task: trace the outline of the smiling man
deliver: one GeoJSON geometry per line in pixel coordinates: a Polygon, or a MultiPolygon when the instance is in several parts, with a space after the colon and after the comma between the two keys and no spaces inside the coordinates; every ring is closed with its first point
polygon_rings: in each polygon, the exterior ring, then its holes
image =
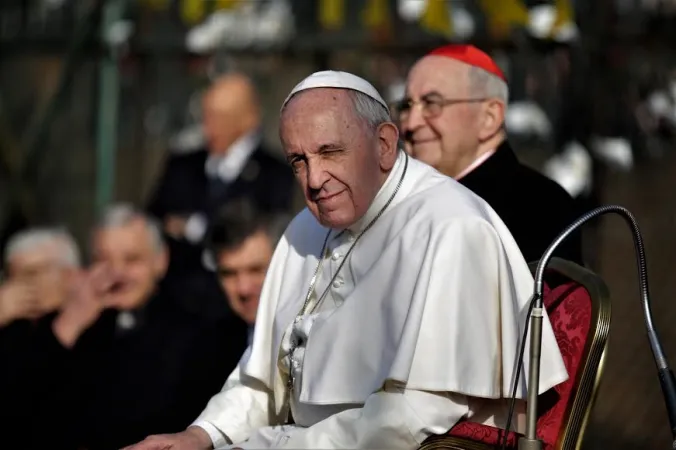
{"type": "MultiPolygon", "coordinates": [[[[404,135],[407,149],[413,157],[432,166],[444,174],[452,177],[484,199],[499,215],[509,229],[527,261],[538,261],[549,245],[561,231],[581,214],[573,200],[561,186],[518,161],[507,140],[504,124],[505,111],[508,104],[509,91],[505,75],[495,62],[485,53],[472,45],[447,45],[433,51],[418,61],[409,72],[405,97],[397,107],[398,120],[404,135]]],[[[581,240],[578,233],[559,248],[556,255],[580,263],[582,259],[581,240]]]]}
{"type": "Polygon", "coordinates": [[[179,431],[189,425],[208,399],[220,389],[223,379],[236,365],[246,347],[246,328],[240,321],[234,322],[221,318],[208,320],[185,309],[182,291],[174,286],[168,288],[164,281],[169,256],[159,226],[149,217],[130,205],[118,204],[108,208],[94,230],[92,241],[93,266],[59,318],[64,329],[70,331],[70,344],[73,348],[77,366],[72,375],[71,393],[69,402],[74,415],[69,417],[76,448],[115,450],[135,442],[149,434],[165,430],[179,431]]]}
{"type": "MultiPolygon", "coordinates": [[[[305,195],[307,208],[295,217],[277,246],[262,290],[253,343],[218,395],[214,396],[194,424],[180,434],[153,436],[134,446],[133,450],[189,450],[219,448],[264,449],[415,449],[432,434],[444,432],[463,419],[504,426],[513,364],[533,282],[527,265],[505,226],[485,202],[454,181],[397,149],[398,133],[383,99],[367,81],[346,72],[325,71],[313,74],[297,85],[282,105],[280,136],[286,156],[305,195]]],[[[568,378],[549,323],[545,318],[541,386],[543,391],[568,378]]],[[[520,398],[525,394],[525,383],[518,389],[520,398]]]]}

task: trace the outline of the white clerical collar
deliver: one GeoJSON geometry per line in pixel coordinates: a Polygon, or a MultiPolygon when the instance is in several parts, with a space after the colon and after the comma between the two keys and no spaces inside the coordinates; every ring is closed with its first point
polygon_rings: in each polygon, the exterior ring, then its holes
{"type": "Polygon", "coordinates": [[[497,151],[494,149],[483,154],[476,159],[468,166],[457,176],[455,178],[456,181],[458,181],[467,175],[478,167],[482,164],[494,154],[497,151]]]}
{"type": "Polygon", "coordinates": [[[395,164],[388,177],[364,215],[356,222],[346,229],[351,233],[355,234],[360,232],[364,226],[370,222],[380,211],[389,200],[397,186],[402,174],[404,166],[404,158],[407,156],[403,150],[398,150],[398,155],[395,164]]]}
{"type": "Polygon", "coordinates": [[[256,131],[242,137],[235,141],[223,155],[219,155],[209,156],[205,165],[205,170],[208,177],[213,178],[217,177],[225,183],[229,183],[237,179],[251,155],[260,144],[262,139],[260,131],[256,131]]]}

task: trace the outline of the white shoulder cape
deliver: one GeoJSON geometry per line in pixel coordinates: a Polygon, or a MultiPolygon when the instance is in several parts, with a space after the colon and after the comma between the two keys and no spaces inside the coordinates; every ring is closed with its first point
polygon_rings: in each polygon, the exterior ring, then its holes
{"type": "MultiPolygon", "coordinates": [[[[342,270],[353,280],[355,289],[334,312],[318,319],[312,329],[305,355],[300,401],[313,404],[364,403],[369,395],[381,389],[386,379],[405,383],[408,389],[452,392],[483,398],[509,397],[513,380],[513,368],[534,283],[528,267],[510,233],[495,212],[480,198],[454,180],[411,158],[403,184],[389,208],[358,243],[342,270]]],[[[277,363],[282,335],[300,310],[327,231],[306,209],[293,220],[277,247],[262,292],[251,354],[241,362],[243,372],[265,384],[274,394],[275,413],[279,414],[283,404],[284,389],[277,363]]],[[[541,393],[567,379],[567,373],[547,316],[544,320],[540,389],[541,393]]],[[[528,345],[518,395],[523,400],[527,392],[528,345]]]]}

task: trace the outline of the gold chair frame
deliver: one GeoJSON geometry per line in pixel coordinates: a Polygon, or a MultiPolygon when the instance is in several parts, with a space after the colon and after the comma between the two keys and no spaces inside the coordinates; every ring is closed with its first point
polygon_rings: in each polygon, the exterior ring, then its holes
{"type": "MultiPolygon", "coordinates": [[[[578,371],[572,393],[573,397],[564,414],[563,431],[559,436],[555,445],[555,450],[577,450],[581,448],[583,438],[598,391],[604,368],[611,316],[611,305],[609,291],[604,281],[595,273],[572,262],[558,258],[552,258],[547,269],[552,270],[581,285],[588,291],[592,304],[592,320],[584,348],[583,367],[578,371]]],[[[427,439],[418,450],[494,450],[496,446],[449,435],[438,435],[427,439]]],[[[528,265],[534,273],[537,266],[537,261],[528,265]]]]}

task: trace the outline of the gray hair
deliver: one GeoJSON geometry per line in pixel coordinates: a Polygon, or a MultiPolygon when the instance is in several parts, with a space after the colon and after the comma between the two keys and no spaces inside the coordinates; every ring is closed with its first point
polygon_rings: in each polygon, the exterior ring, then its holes
{"type": "Polygon", "coordinates": [[[371,97],[359,91],[352,90],[348,92],[352,99],[356,115],[365,120],[369,128],[374,131],[382,124],[387,122],[391,122],[391,118],[387,110],[382,104],[371,97]]]}
{"type": "Polygon", "coordinates": [[[65,230],[60,228],[29,228],[15,234],[11,237],[6,245],[4,255],[5,264],[9,264],[10,259],[22,253],[38,249],[45,246],[57,244],[59,248],[58,255],[58,263],[65,267],[79,267],[81,263],[79,248],[71,234],[65,230]]]}
{"type": "Polygon", "coordinates": [[[509,100],[509,89],[507,83],[503,80],[495,75],[483,69],[474,66],[470,66],[468,74],[471,95],[479,97],[496,98],[503,102],[506,108],[509,100]]]}
{"type": "Polygon", "coordinates": [[[105,209],[97,224],[97,229],[106,229],[126,226],[137,220],[142,220],[151,238],[154,248],[159,252],[165,248],[165,245],[161,229],[156,220],[151,217],[139,209],[127,203],[118,203],[110,206],[105,209]]]}

